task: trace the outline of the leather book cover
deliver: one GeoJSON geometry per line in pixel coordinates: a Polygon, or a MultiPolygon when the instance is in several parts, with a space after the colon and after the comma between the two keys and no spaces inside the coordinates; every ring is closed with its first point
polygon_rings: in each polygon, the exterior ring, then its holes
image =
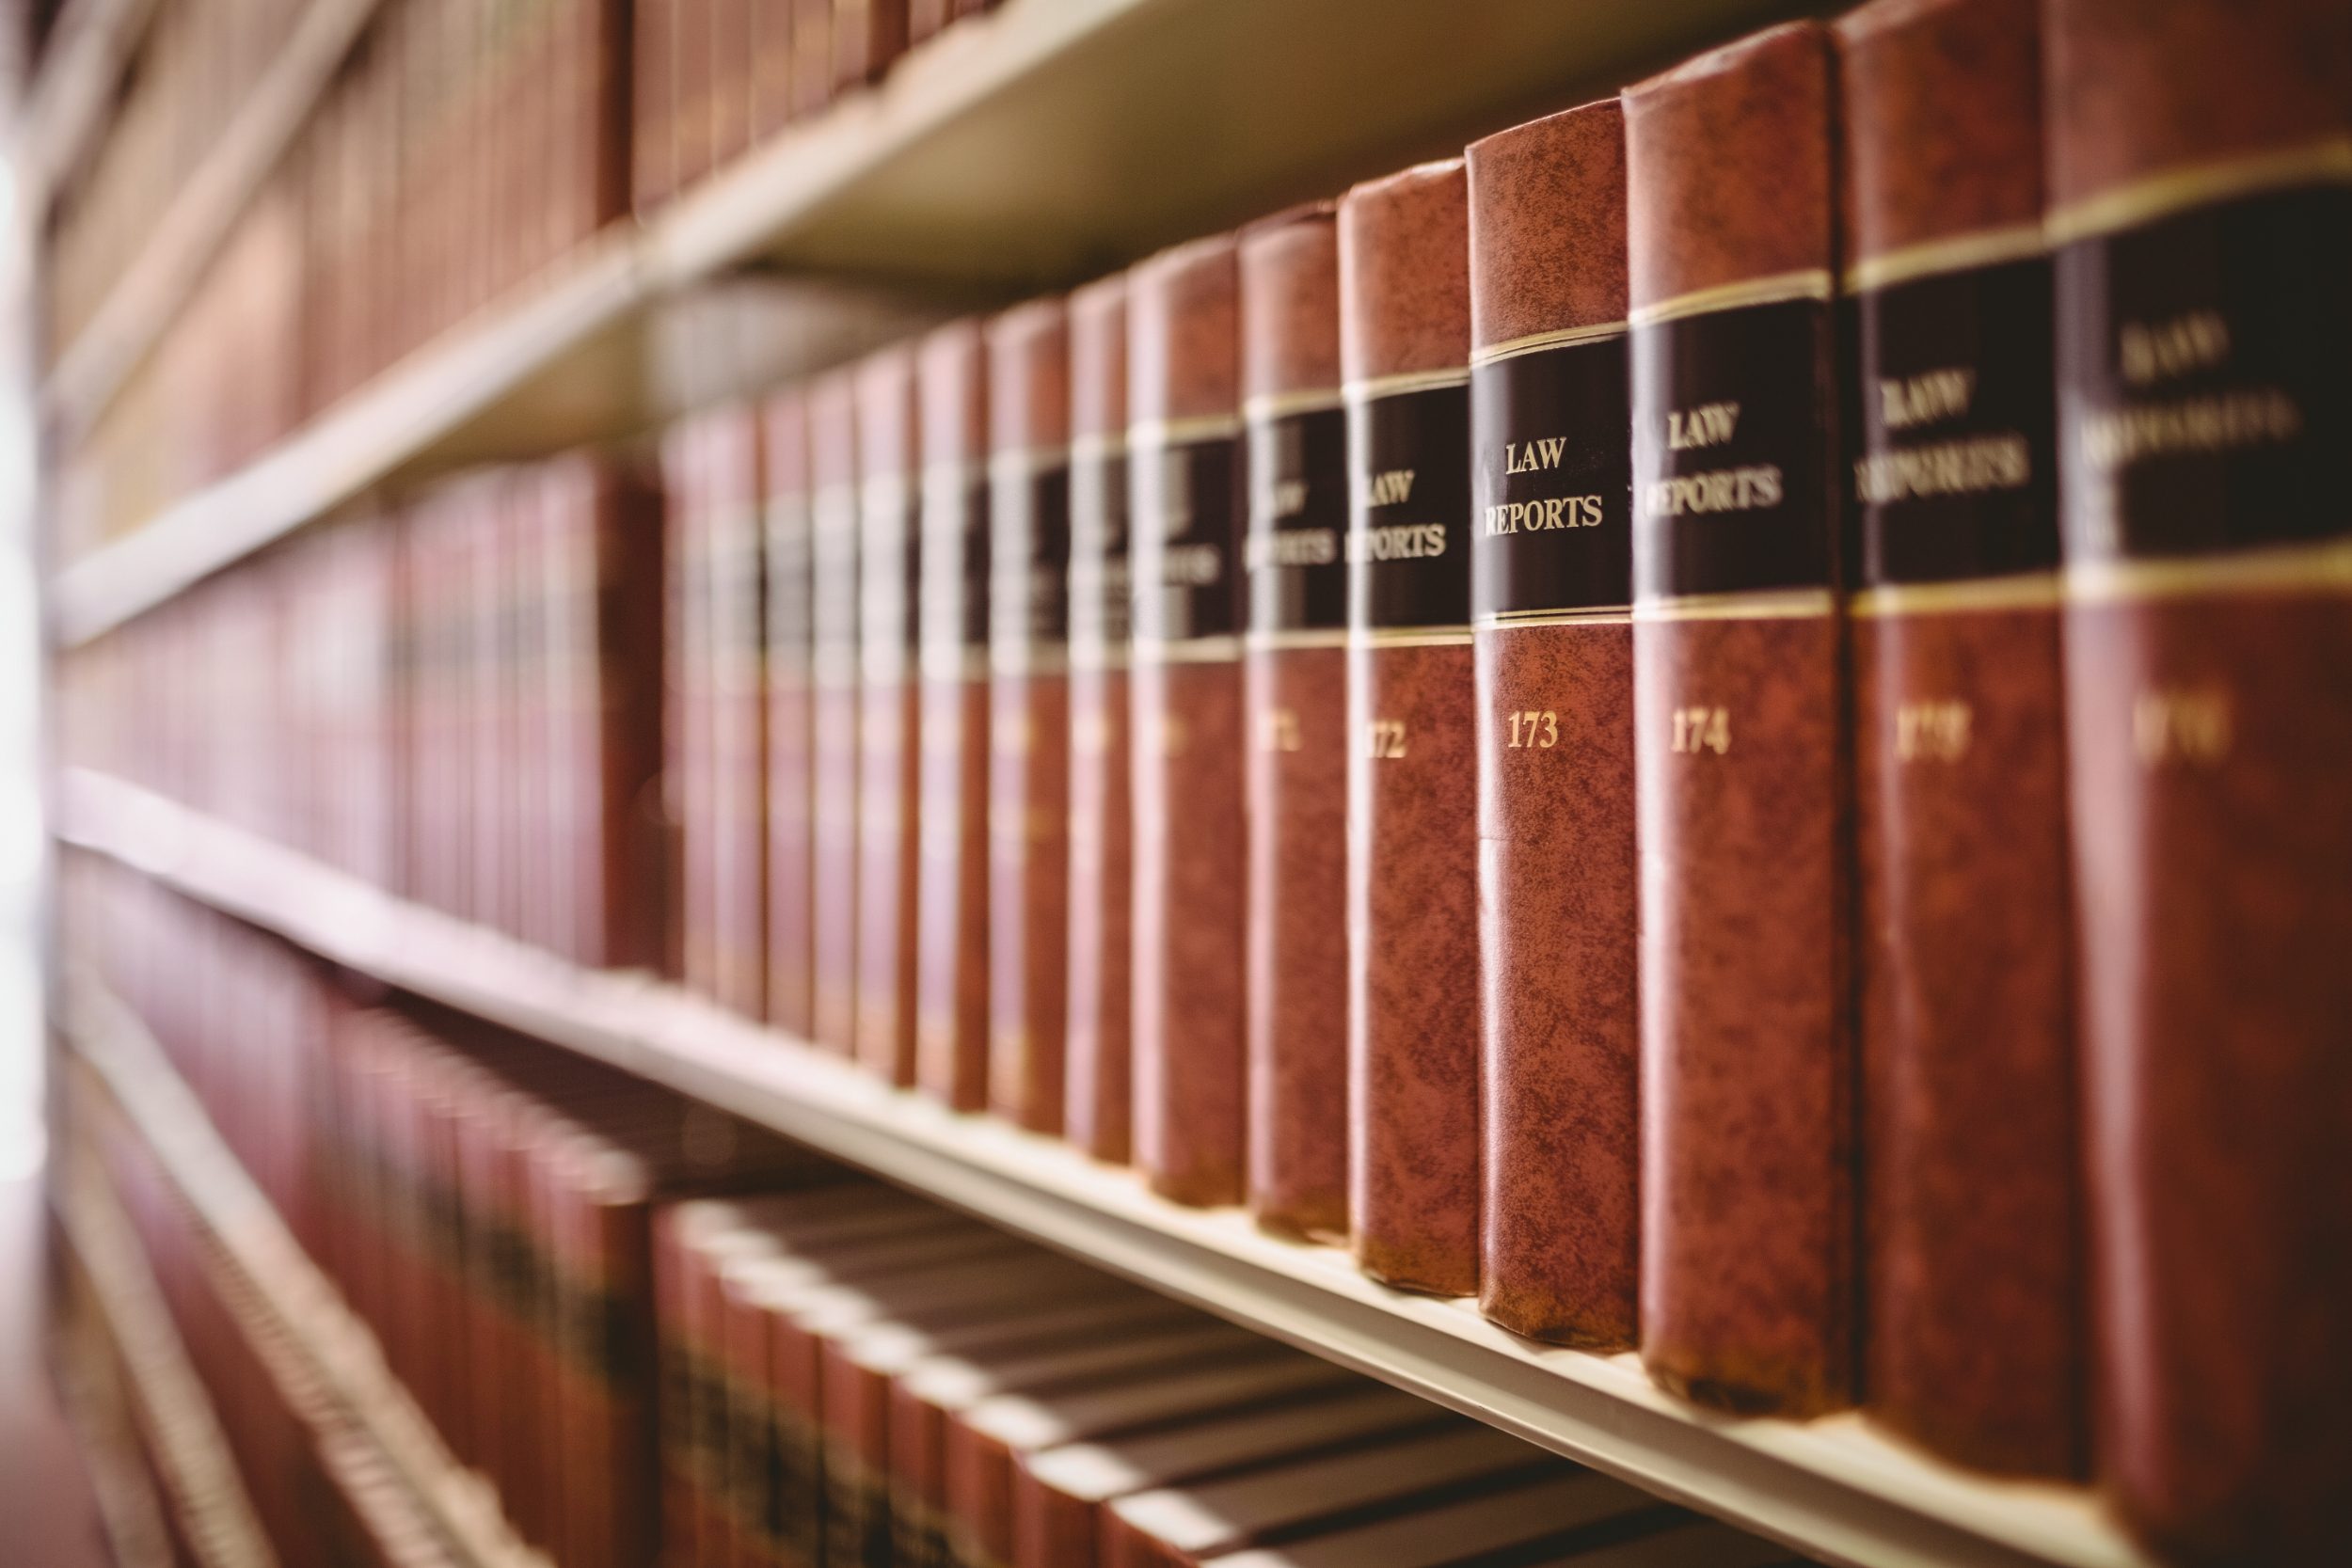
{"type": "Polygon", "coordinates": [[[714,679],[711,617],[712,487],[708,427],[691,418],[665,432],[660,448],[668,581],[663,790],[666,816],[675,824],[678,846],[676,923],[681,981],[687,988],[715,1000],[718,994],[718,914],[714,885],[720,836],[714,805],[714,679]]]}
{"type": "Polygon", "coordinates": [[[1854,1353],[1853,1100],[1847,879],[1848,785],[1834,430],[1832,78],[1827,30],[1801,22],[1750,36],[1625,91],[1634,501],[1634,700],[1641,927],[1643,1160],[1642,1343],[1645,1366],[1670,1390],[1739,1411],[1807,1415],[1849,1402],[1854,1353]]]}
{"type": "Polygon", "coordinates": [[[1480,1186],[1476,723],[1470,606],[1469,249],[1466,171],[1459,159],[1427,164],[1356,186],[1339,207],[1341,334],[1350,481],[1346,905],[1350,1244],[1359,1267],[1389,1284],[1449,1296],[1474,1293],[1478,1285],[1480,1186]]]}
{"type": "Polygon", "coordinates": [[[833,63],[833,24],[834,0],[788,0],[792,27],[791,115],[796,119],[817,113],[829,103],[834,93],[833,63]]]}
{"type": "Polygon", "coordinates": [[[814,518],[809,395],[798,388],[768,397],[760,410],[764,499],[761,568],[764,584],[766,929],[765,992],[767,1020],[783,1030],[806,1037],[814,1036],[814,765],[816,749],[814,660],[814,518]]]}
{"type": "Polygon", "coordinates": [[[631,18],[630,46],[627,52],[630,79],[629,95],[630,189],[636,212],[648,214],[666,201],[675,189],[675,154],[674,30],[678,0],[636,0],[623,10],[631,18]]]}
{"type": "Polygon", "coordinates": [[[832,21],[833,62],[832,88],[836,95],[878,81],[907,46],[909,0],[834,0],[832,21]]]}
{"type": "Polygon", "coordinates": [[[988,323],[991,566],[988,802],[989,1105],[995,1114],[1032,1131],[1059,1134],[1064,1127],[1069,1022],[1071,730],[1069,654],[1071,534],[1070,458],[1070,340],[1064,301],[1052,297],[1019,306],[988,323]]]}
{"type": "Polygon", "coordinates": [[[1341,405],[1338,240],[1333,205],[1323,203],[1269,217],[1242,231],[1236,248],[1246,481],[1243,692],[1244,780],[1248,813],[1245,990],[1248,1204],[1259,1224],[1283,1234],[1338,1242],[1346,1237],[1347,1102],[1334,1088],[1345,1081],[1347,1038],[1346,804],[1347,472],[1345,415],[1341,405]]]}
{"type": "Polygon", "coordinates": [[[860,931],[859,889],[861,722],[860,530],[854,373],[844,370],[820,377],[809,388],[811,758],[810,762],[812,1037],[820,1047],[846,1056],[854,1053],[858,995],[856,942],[860,931]]]}
{"type": "Polygon", "coordinates": [[[666,956],[665,902],[670,851],[666,831],[658,816],[662,750],[661,651],[664,645],[663,542],[659,493],[646,479],[621,462],[597,464],[592,502],[596,520],[596,675],[600,702],[598,817],[601,833],[596,879],[602,915],[593,964],[613,968],[660,968],[666,956]]]}
{"type": "Polygon", "coordinates": [[[986,346],[979,321],[970,317],[933,330],[917,346],[920,565],[917,595],[918,780],[914,1015],[915,1084],[956,1110],[978,1110],[988,1102],[989,961],[988,818],[991,523],[986,462],[988,430],[986,346]]]}
{"type": "Polygon", "coordinates": [[[2344,369],[2352,342],[2352,11],[2316,0],[2260,6],[2060,0],[2043,8],[2049,233],[2054,252],[2069,758],[2077,893],[2097,1449],[2102,1483],[2135,1533],[2173,1561],[2325,1563],[2352,1552],[2339,1481],[2352,1466],[2352,1347],[2336,1329],[2352,1315],[2352,1177],[2341,1147],[2352,1116],[2352,1059],[2343,1048],[2352,1006],[2352,822],[2343,804],[2352,763],[2352,618],[2340,467],[2352,437],[2344,369]]]}
{"type": "Polygon", "coordinates": [[[1068,989],[1064,1128],[1068,1140],[1096,1159],[1124,1164],[1131,1156],[1131,1071],[1132,844],[1129,673],[1130,592],[1126,433],[1127,352],[1126,281],[1122,275],[1084,286],[1069,295],[1070,425],[1068,989]]]}
{"type": "Polygon", "coordinates": [[[1867,1402],[1878,1419],[1947,1457],[1996,1471],[2067,1478],[2082,1468],[2076,1051],[2060,638],[2050,269],[2042,237],[2039,13],[2032,0],[1878,0],[1836,23],[1846,151],[1850,494],[1858,546],[1849,603],[1853,668],[1867,1402]]]}
{"type": "Polygon", "coordinates": [[[1241,1203],[1245,1189],[1245,821],[1240,651],[1244,595],[1236,245],[1230,234],[1191,242],[1140,262],[1128,273],[1128,459],[1132,597],[1129,738],[1133,801],[1133,1156],[1159,1195],[1193,1206],[1241,1203]]]}
{"type": "Polygon", "coordinates": [[[1640,1162],[1632,648],[1632,506],[1626,335],[1625,150],[1622,107],[1612,98],[1492,135],[1468,148],[1471,334],[1471,580],[1478,751],[1482,1013],[1481,1310],[1493,1322],[1533,1338],[1611,1353],[1637,1342],[1640,1162]]]}
{"type": "Polygon", "coordinates": [[[873,354],[855,366],[858,508],[859,729],[855,1056],[869,1070],[894,1085],[913,1085],[915,1070],[918,858],[920,847],[920,688],[916,665],[920,581],[915,362],[912,346],[900,345],[873,354]]]}
{"type": "Polygon", "coordinates": [[[713,847],[709,884],[714,994],[720,1004],[754,1020],[764,1014],[766,949],[765,721],[763,669],[762,483],[758,415],[750,405],[733,404],[704,417],[707,422],[707,610],[709,694],[709,806],[713,847]]]}
{"type": "Polygon", "coordinates": [[[756,148],[793,119],[794,24],[794,0],[755,0],[747,6],[749,35],[747,132],[749,145],[756,148]]]}
{"type": "Polygon", "coordinates": [[[726,0],[667,0],[673,15],[670,50],[673,176],[675,191],[681,193],[699,182],[713,167],[713,93],[717,65],[713,33],[714,15],[726,0]]]}

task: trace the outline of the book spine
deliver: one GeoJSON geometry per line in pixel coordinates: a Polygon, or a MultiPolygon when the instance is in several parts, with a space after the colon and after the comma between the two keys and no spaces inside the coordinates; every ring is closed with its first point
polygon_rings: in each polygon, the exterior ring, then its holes
{"type": "Polygon", "coordinates": [[[806,118],[824,108],[834,97],[833,55],[833,0],[790,0],[792,36],[791,116],[795,119],[806,118]]]}
{"type": "Polygon", "coordinates": [[[1847,916],[1845,705],[1834,457],[1831,72],[1826,31],[1803,22],[1758,33],[1625,92],[1635,524],[1634,710],[1639,853],[1642,857],[1643,1354],[1652,1376],[1677,1393],[1736,1409],[1805,1415],[1846,1403],[1851,1387],[1853,1093],[1847,916]]]}
{"type": "Polygon", "coordinates": [[[767,819],[766,1008],[770,1022],[798,1036],[814,1037],[814,768],[816,743],[813,629],[814,533],[809,399],[804,391],[791,390],[771,396],[762,408],[764,634],[766,730],[765,806],[767,819]]]}
{"type": "Polygon", "coordinates": [[[762,483],[758,422],[754,408],[734,404],[709,416],[709,511],[706,563],[710,703],[709,804],[714,852],[710,872],[714,994],[720,1003],[756,1019],[765,1011],[766,895],[765,723],[763,682],[762,483]]]}
{"type": "Polygon", "coordinates": [[[908,45],[909,0],[834,0],[832,21],[833,64],[832,89],[837,95],[877,82],[908,45]]]}
{"type": "Polygon", "coordinates": [[[1125,434],[1127,348],[1125,278],[1116,276],[1073,292],[1069,302],[1071,408],[1069,621],[1069,927],[1065,1131],[1070,1141],[1097,1159],[1124,1164],[1132,1153],[1131,1006],[1132,830],[1129,757],[1129,621],[1131,612],[1125,434]]]}
{"type": "Polygon", "coordinates": [[[1868,1406],[1891,1427],[1949,1458],[1998,1471],[2067,1478],[2081,1468],[2075,1038],[2058,595],[2050,268],[2042,247],[2038,8],[2029,0],[1867,6],[1836,24],[1844,113],[1851,374],[1847,429],[1858,552],[1850,613],[1853,653],[1865,1266],[1868,1406]]]}
{"type": "Polygon", "coordinates": [[[1180,1202],[1210,1206],[1244,1200],[1245,823],[1242,769],[1242,451],[1239,441],[1235,242],[1223,235],[1184,245],[1141,263],[1129,273],[1128,468],[1133,598],[1129,738],[1133,815],[1133,1153],[1157,1193],[1180,1202]]]}
{"type": "Polygon", "coordinates": [[[1347,391],[1350,621],[1346,694],[1349,1195],[1351,1247],[1360,1267],[1385,1282],[1440,1294],[1473,1294],[1478,1284],[1480,1186],[1476,722],[1469,590],[1469,262],[1466,172],[1457,158],[1355,186],[1340,208],[1341,349],[1347,391]]]}
{"type": "Polygon", "coordinates": [[[668,564],[667,669],[664,684],[664,766],[662,779],[665,815],[675,824],[679,841],[677,933],[683,984],[705,997],[717,997],[715,868],[719,858],[712,799],[712,701],[709,441],[706,422],[692,419],[671,428],[660,447],[668,564]]]}
{"type": "Polygon", "coordinates": [[[2352,708],[2341,675],[2352,644],[2337,472],[2352,431],[2343,380],[2352,313],[2344,287],[2352,230],[2352,13],[2299,0],[2261,8],[2064,0],[2043,10],[2058,397],[2059,505],[2066,572],[2066,693],[2077,896],[2100,1471],[2126,1523],[2162,1556],[2180,1560],[2328,1561],[2352,1546],[2331,1478],[2352,1464],[2352,1348],[2324,1329],[2352,1309],[2352,1278],[2338,1261],[2352,1206],[2340,1149],[2352,1083],[2341,1039],[2352,982],[2339,956],[2352,921],[2352,831],[2340,801],[2352,753],[2352,708]]]}
{"type": "Polygon", "coordinates": [[[918,346],[920,522],[918,606],[919,821],[915,936],[915,1081],[921,1088],[957,1110],[977,1110],[987,1103],[989,1016],[988,812],[991,521],[987,469],[986,343],[978,321],[965,319],[937,329],[918,346]]]}
{"type": "Polygon", "coordinates": [[[1332,1090],[1346,1075],[1347,1017],[1345,676],[1348,611],[1346,431],[1340,395],[1339,268],[1334,211],[1327,202],[1267,218],[1243,233],[1236,247],[1245,451],[1243,724],[1247,818],[1245,1000],[1248,1204],[1259,1224],[1289,1235],[1336,1241],[1346,1236],[1347,1102],[1332,1090]]]}
{"type": "Polygon", "coordinates": [[[1468,149],[1471,318],[1472,602],[1478,752],[1482,1020],[1481,1311],[1528,1337],[1614,1353],[1634,1346],[1640,1226],[1630,466],[1626,335],[1625,145],[1621,107],[1608,99],[1503,132],[1468,149]]]}
{"type": "Polygon", "coordinates": [[[1032,302],[995,318],[988,327],[992,554],[990,570],[989,938],[989,1105],[995,1114],[1032,1131],[1058,1134],[1064,1128],[1070,926],[1070,569],[1069,337],[1065,306],[1058,298],[1032,302]]]}
{"type": "Polygon", "coordinates": [[[854,1054],[866,1069],[891,1084],[913,1085],[915,1069],[920,689],[916,665],[921,557],[915,467],[917,427],[915,364],[911,349],[898,346],[870,356],[855,369],[858,509],[859,726],[854,1054]]]}
{"type": "Polygon", "coordinates": [[[815,381],[809,393],[811,556],[810,636],[812,689],[811,792],[811,908],[812,1037],[823,1048],[847,1056],[854,1053],[858,997],[856,939],[862,927],[859,896],[861,698],[860,542],[855,398],[852,373],[842,371],[815,381]]]}
{"type": "Polygon", "coordinates": [[[628,467],[600,462],[589,487],[595,523],[596,632],[595,673],[598,721],[600,876],[603,902],[595,962],[611,967],[655,967],[667,959],[665,918],[670,852],[666,830],[656,815],[661,755],[660,654],[665,642],[662,523],[658,493],[628,467]]]}

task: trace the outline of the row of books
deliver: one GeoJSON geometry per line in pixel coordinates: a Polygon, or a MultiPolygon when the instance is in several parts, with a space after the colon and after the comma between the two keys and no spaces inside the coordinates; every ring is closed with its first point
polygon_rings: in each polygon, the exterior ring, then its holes
{"type": "Polygon", "coordinates": [[[2322,3],[1902,2],[1760,33],[1597,103],[984,322],[965,321],[671,436],[666,796],[679,829],[675,960],[687,983],[931,1093],[1139,1165],[1161,1194],[1349,1245],[1378,1278],[1480,1303],[1519,1333],[1641,1355],[1662,1385],[1731,1409],[1806,1415],[1855,1402],[1937,1452],[1998,1471],[2103,1478],[2135,1528],[2170,1555],[2325,1560],[2343,1530],[2314,1478],[2352,1461],[2352,1356],[2303,1333],[2347,1305],[2329,1258],[2352,1211],[2332,1148],[2352,1085],[2334,1051],[2352,848],[2334,805],[2352,751],[2336,702],[2344,528],[2324,465],[2352,419],[2338,371],[2352,327],[2335,275],[2352,246],[2352,16],[2322,3]]]}
{"type": "MultiPolygon", "coordinates": [[[[88,955],[124,987],[216,1118],[299,1085],[309,1125],[265,1131],[224,1120],[232,1146],[308,1167],[272,1189],[308,1219],[309,1241],[459,1459],[494,1481],[510,1523],[564,1565],[1087,1568],[1215,1562],[1232,1568],[1587,1563],[1593,1568],[1760,1568],[1793,1555],[1398,1392],[811,1157],[731,1119],[556,1052],[412,1006],[366,1006],[332,990],[314,964],[271,939],[91,862],[76,862],[67,880],[88,955]]],[[[113,1123],[93,1131],[219,1406],[260,1515],[290,1561],[368,1560],[290,1412],[207,1285],[196,1241],[134,1135],[113,1123]]]]}
{"type": "MultiPolygon", "coordinates": [[[[60,536],[70,557],[144,522],[173,500],[234,469],[408,354],[513,291],[633,210],[644,213],[782,126],[880,78],[907,48],[983,7],[968,0],[560,0],[491,7],[473,0],[401,0],[382,7],[289,150],[146,362],[64,460],[60,536]]],[[[280,5],[177,8],[147,39],[114,135],[58,199],[46,342],[60,355],[91,322],[198,156],[214,144],[234,103],[214,103],[215,89],[249,86],[293,22],[280,5]]]]}

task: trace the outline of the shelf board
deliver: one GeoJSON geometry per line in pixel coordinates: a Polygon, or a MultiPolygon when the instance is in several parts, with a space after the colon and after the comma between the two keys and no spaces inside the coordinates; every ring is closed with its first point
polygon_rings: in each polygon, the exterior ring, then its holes
{"type": "MultiPolygon", "coordinates": [[[[845,277],[892,288],[882,307],[824,331],[758,368],[769,380],[831,364],[950,309],[978,308],[1102,274],[1149,251],[1459,147],[1468,138],[1598,94],[1705,43],[1802,8],[1787,0],[1683,0],[1638,8],[1452,0],[1009,0],[995,11],[957,24],[902,59],[882,83],[768,140],[641,225],[626,222],[397,365],[256,460],[64,568],[52,581],[52,631],[67,646],[96,636],[389,478],[431,472],[454,461],[525,456],[626,432],[675,410],[646,376],[646,340],[679,295],[746,266],[782,271],[814,288],[793,320],[840,315],[845,277]]],[[[77,406],[104,377],[75,370],[72,353],[52,379],[51,402],[77,406]]],[[[90,363],[119,363],[124,351],[88,333],[90,363]]]]}
{"type": "Polygon", "coordinates": [[[400,900],[311,860],[104,775],[74,770],[62,780],[58,832],[64,842],[107,856],[188,895],[386,983],[616,1066],[735,1113],[927,1196],[1425,1397],[1661,1494],[1836,1562],[2145,1568],[2147,1562],[2084,1490],[1984,1480],[1918,1455],[1851,1414],[1807,1423],[1726,1418],[1699,1410],[1655,1388],[1632,1355],[1600,1356],[1526,1341],[1486,1323],[1470,1305],[1392,1291],[1360,1275],[1341,1249],[1286,1242],[1260,1232],[1241,1212],[1188,1210],[1153,1196],[1132,1173],[1093,1163],[1068,1146],[887,1087],[834,1056],[640,975],[585,971],[483,929],[400,900]]]}
{"type": "Polygon", "coordinates": [[[194,1220],[207,1281],[291,1411],[310,1431],[322,1466],[394,1568],[549,1568],[547,1559],[515,1535],[489,1483],[459,1464],[387,1365],[373,1336],[310,1257],[221,1137],[200,1102],[141,1022],[85,974],[69,984],[64,1023],[72,1064],[57,1202],[68,1236],[94,1283],[143,1399],[157,1405],[149,1428],[172,1443],[164,1468],[194,1466],[183,1490],[205,1505],[214,1534],[243,1533],[211,1562],[268,1563],[246,1539],[258,1531],[203,1392],[158,1296],[137,1239],[89,1148],[78,1146],[99,1100],[136,1134],[194,1220]]]}

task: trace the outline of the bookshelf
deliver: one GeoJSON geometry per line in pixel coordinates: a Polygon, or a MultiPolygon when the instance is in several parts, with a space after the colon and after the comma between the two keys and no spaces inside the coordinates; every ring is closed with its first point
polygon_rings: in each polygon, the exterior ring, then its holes
{"type": "MultiPolygon", "coordinates": [[[[1242,1212],[1190,1211],[1149,1195],[1132,1173],[1097,1164],[1064,1145],[894,1090],[817,1049],[642,976],[580,970],[493,933],[398,899],[307,858],[103,774],[70,773],[58,799],[57,832],[67,844],[111,858],[358,973],[612,1064],[744,1117],[908,1188],[1444,1404],[1577,1460],[1836,1562],[2141,1568],[2149,1561],[2106,1520],[2090,1495],[2067,1488],[1987,1481],[1915,1454],[1850,1415],[1806,1424],[1711,1417],[1656,1390],[1631,1355],[1602,1356],[1536,1345],[1485,1323],[1470,1305],[1393,1292],[1360,1276],[1341,1249],[1287,1243],[1259,1232],[1242,1212]]],[[[160,1079],[169,1068],[141,1057],[136,1077],[160,1079]]]]}
{"type": "MultiPolygon", "coordinates": [[[[953,309],[1084,280],[1161,246],[1460,146],[1467,137],[1600,93],[1711,40],[1795,9],[1781,0],[1692,0],[1644,8],[1534,7],[1486,0],[1433,8],[1408,0],[1263,5],[1254,0],[1011,0],[995,12],[961,23],[908,55],[881,84],[767,141],[643,224],[626,222],[397,365],[259,457],[59,570],[49,589],[52,634],[66,647],[87,641],[369,490],[471,461],[523,456],[644,429],[676,408],[649,368],[681,297],[713,285],[787,346],[697,391],[719,396],[835,362],[953,309]],[[791,284],[725,292],[746,271],[791,284]]],[[[363,23],[373,0],[315,0],[270,82],[163,221],[176,245],[223,235],[323,80],[304,40],[363,23]]],[[[158,239],[79,341],[65,346],[41,398],[70,426],[91,419],[192,286],[199,245],[176,261],[158,239]]]]}

